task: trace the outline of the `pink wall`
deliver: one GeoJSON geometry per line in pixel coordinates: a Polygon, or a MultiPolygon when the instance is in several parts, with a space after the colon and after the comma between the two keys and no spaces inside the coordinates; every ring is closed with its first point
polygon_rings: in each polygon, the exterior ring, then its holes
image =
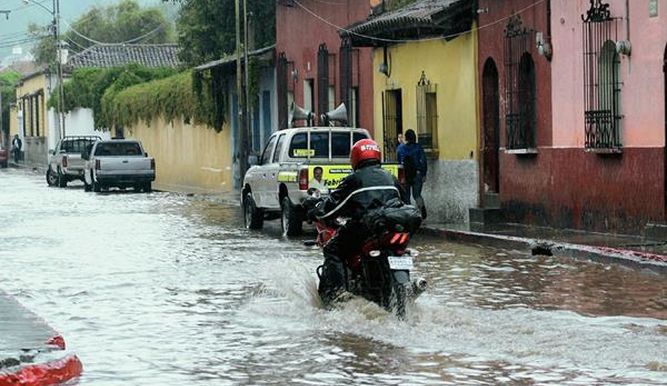
{"type": "MultiPolygon", "coordinates": [[[[663,64],[663,60],[667,39],[667,1],[658,0],[658,17],[649,17],[649,0],[629,0],[630,38],[632,45],[631,57],[621,55],[621,79],[623,83],[621,94],[621,108],[624,115],[622,143],[624,147],[659,147],[665,145],[665,99],[663,64]]],[[[584,147],[584,119],[582,21],[581,17],[590,7],[589,0],[552,0],[552,40],[554,48],[552,64],[553,84],[552,89],[553,111],[553,147],[584,147]]],[[[612,16],[624,18],[619,23],[618,40],[628,40],[626,29],[626,0],[608,0],[612,16]]]]}
{"type": "MultiPolygon", "coordinates": [[[[293,62],[299,73],[297,81],[294,85],[296,103],[303,107],[303,80],[309,78],[314,80],[314,107],[317,106],[317,54],[320,43],[326,43],[329,53],[335,55],[335,67],[330,67],[330,81],[335,82],[336,98],[336,106],[341,102],[340,87],[339,51],[341,44],[338,27],[345,27],[349,25],[366,19],[370,10],[369,0],[339,0],[333,1],[311,0],[299,0],[299,4],[285,0],[276,2],[276,53],[286,52],[287,60],[293,62]]],[[[372,80],[372,53],[370,48],[360,49],[359,58],[359,75],[360,125],[373,133],[373,106],[371,102],[373,97],[372,80]]],[[[357,73],[356,69],[352,72],[357,73]]]]}

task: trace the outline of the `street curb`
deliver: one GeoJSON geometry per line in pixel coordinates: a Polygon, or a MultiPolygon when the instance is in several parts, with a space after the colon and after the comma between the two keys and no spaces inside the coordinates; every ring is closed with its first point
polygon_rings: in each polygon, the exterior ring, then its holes
{"type": "Polygon", "coordinates": [[[83,368],[82,363],[76,355],[69,355],[62,359],[51,361],[44,363],[31,365],[23,367],[12,373],[4,373],[0,372],[0,386],[37,386],[56,385],[65,382],[81,375],[83,368]]]}
{"type": "Polygon", "coordinates": [[[77,356],[67,351],[65,341],[62,336],[41,317],[30,310],[15,298],[0,290],[0,308],[3,312],[0,316],[0,331],[11,336],[20,337],[16,348],[21,348],[15,354],[10,352],[7,357],[0,357],[0,386],[43,386],[59,384],[80,376],[83,370],[83,365],[77,356]]]}
{"type": "Polygon", "coordinates": [[[506,249],[512,249],[529,252],[534,255],[553,255],[566,256],[584,260],[588,260],[605,263],[618,263],[632,268],[649,269],[662,273],[667,273],[667,256],[652,253],[616,248],[591,246],[548,240],[544,240],[502,235],[450,229],[425,226],[420,229],[421,234],[444,238],[451,241],[467,243],[474,243],[506,249]]]}

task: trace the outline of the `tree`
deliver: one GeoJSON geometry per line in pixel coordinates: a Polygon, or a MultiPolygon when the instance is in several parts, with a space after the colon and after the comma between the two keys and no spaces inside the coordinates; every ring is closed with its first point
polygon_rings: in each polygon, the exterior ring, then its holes
{"type": "MultiPolygon", "coordinates": [[[[135,0],[123,0],[118,3],[107,6],[94,6],[73,22],[70,30],[62,34],[62,40],[69,45],[69,50],[75,54],[99,42],[106,43],[166,43],[174,40],[173,28],[172,24],[166,17],[161,8],[155,7],[142,8],[135,0]]],[[[56,55],[52,26],[39,26],[31,23],[28,30],[32,37],[40,37],[32,50],[37,62],[44,64],[50,64],[54,62],[56,55]]]]}
{"type": "Polygon", "coordinates": [[[0,137],[6,135],[9,131],[10,118],[9,115],[9,105],[15,101],[16,94],[15,93],[15,87],[21,77],[20,73],[13,71],[8,71],[0,73],[0,90],[2,103],[0,107],[2,110],[2,122],[0,122],[2,129],[0,132],[0,137]]]}
{"type": "MultiPolygon", "coordinates": [[[[235,49],[235,0],[170,0],[181,4],[177,25],[178,42],[181,49],[180,54],[181,60],[190,65],[195,65],[217,59],[233,53],[235,49]]],[[[254,48],[261,48],[275,43],[275,2],[263,0],[247,0],[248,8],[248,18],[252,34],[254,38],[254,48]]]]}

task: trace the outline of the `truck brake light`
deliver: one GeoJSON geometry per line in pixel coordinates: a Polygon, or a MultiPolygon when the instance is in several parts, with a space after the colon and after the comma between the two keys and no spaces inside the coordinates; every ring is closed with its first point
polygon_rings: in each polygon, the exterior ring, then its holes
{"type": "Polygon", "coordinates": [[[98,158],[95,162],[95,168],[96,170],[100,170],[101,168],[101,163],[99,159],[98,158]]]}
{"type": "Polygon", "coordinates": [[[155,159],[151,159],[151,170],[153,170],[154,172],[155,168],[155,159]]]}
{"type": "Polygon", "coordinates": [[[405,171],[404,168],[399,166],[398,169],[398,179],[400,184],[403,185],[406,183],[405,175],[405,171]]]}
{"type": "Polygon", "coordinates": [[[299,171],[299,190],[308,190],[308,184],[309,186],[308,179],[309,175],[308,168],[304,168],[299,171]]]}
{"type": "Polygon", "coordinates": [[[63,156],[62,159],[62,167],[67,168],[68,166],[68,158],[67,156],[63,156]]]}

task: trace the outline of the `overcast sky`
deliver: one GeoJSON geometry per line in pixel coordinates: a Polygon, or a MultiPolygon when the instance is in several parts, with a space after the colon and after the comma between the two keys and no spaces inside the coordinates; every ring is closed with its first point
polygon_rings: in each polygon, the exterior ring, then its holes
{"type": "MultiPolygon", "coordinates": [[[[51,11],[53,0],[27,0],[28,4],[26,4],[26,0],[0,0],[0,10],[11,10],[8,20],[0,13],[0,62],[4,58],[12,53],[12,48],[16,46],[22,46],[24,54],[28,51],[30,47],[29,43],[20,43],[21,40],[27,38],[27,25],[32,22],[47,25],[52,19],[52,15],[40,6],[34,4],[33,2],[39,3],[51,11]]],[[[109,5],[116,1],[88,0],[60,0],[62,27],[63,33],[67,28],[67,24],[72,22],[89,8],[96,5],[109,5]]],[[[163,4],[161,0],[138,0],[139,3],[145,6],[150,5],[158,5],[163,4]]]]}

